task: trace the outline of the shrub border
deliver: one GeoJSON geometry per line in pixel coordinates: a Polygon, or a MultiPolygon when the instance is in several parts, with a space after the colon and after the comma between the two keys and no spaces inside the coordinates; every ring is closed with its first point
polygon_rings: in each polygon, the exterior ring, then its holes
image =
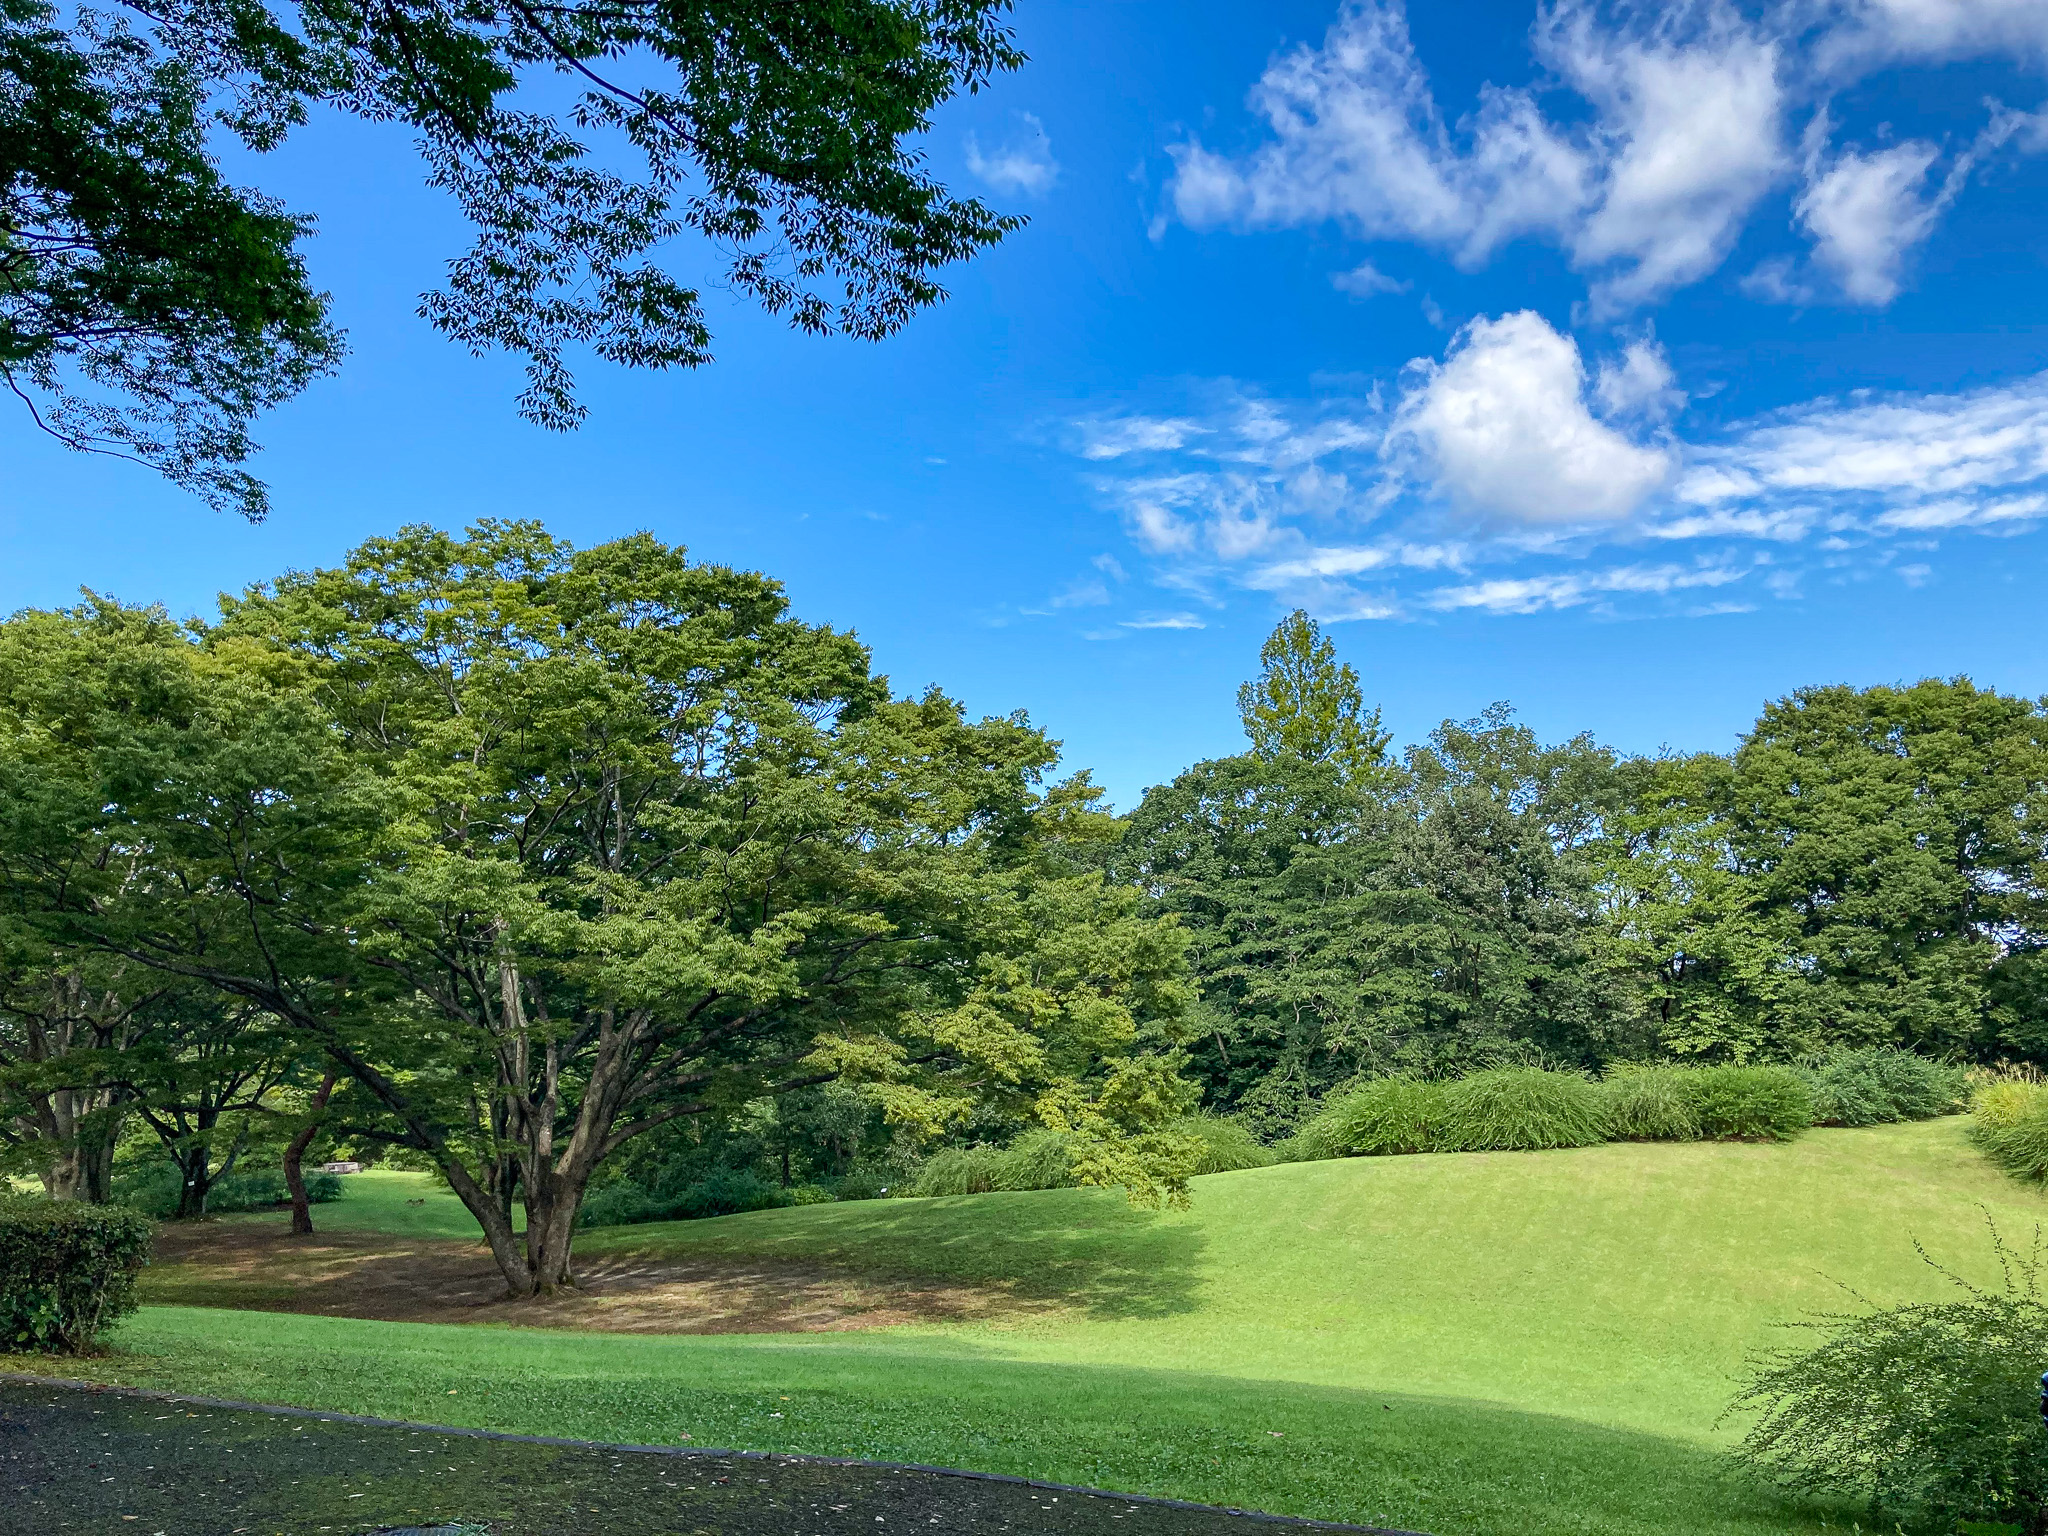
{"type": "Polygon", "coordinates": [[[231,1411],[370,1427],[400,1429],[485,1440],[566,1448],[687,1458],[739,1459],[923,1473],[1084,1495],[1158,1507],[1227,1515],[1263,1523],[1372,1536],[1428,1536],[1422,1533],[1393,1528],[1364,1526],[1084,1486],[1062,1484],[1014,1475],[929,1465],[792,1453],[606,1442],[433,1424],[241,1400],[218,1399],[154,1389],[50,1377],[0,1369],[0,1382],[231,1411]]]}

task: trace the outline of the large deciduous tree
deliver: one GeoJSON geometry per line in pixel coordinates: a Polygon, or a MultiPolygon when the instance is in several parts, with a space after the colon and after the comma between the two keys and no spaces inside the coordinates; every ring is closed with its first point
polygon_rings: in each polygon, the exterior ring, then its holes
{"type": "Polygon", "coordinates": [[[679,275],[666,248],[684,238],[712,279],[812,333],[881,338],[945,295],[938,272],[994,243],[1019,222],[937,183],[915,144],[941,103],[1021,64],[1001,0],[859,0],[767,5],[726,0],[297,0],[198,0],[161,7],[128,0],[124,12],[64,11],[41,0],[0,0],[0,376],[65,443],[135,456],[220,505],[262,516],[264,489],[246,470],[251,419],[336,364],[340,345],[297,254],[310,222],[223,178],[208,149],[216,126],[258,152],[273,148],[318,105],[407,126],[416,137],[428,182],[453,196],[476,238],[419,306],[432,325],[471,350],[508,349],[527,363],[521,414],[556,429],[581,418],[570,367],[573,348],[633,367],[699,366],[711,356],[699,277],[679,275]]]}
{"type": "Polygon", "coordinates": [[[1075,845],[1102,835],[1086,783],[1045,786],[1054,748],[1020,717],[971,722],[944,696],[894,697],[853,638],[795,620],[767,579],[703,565],[644,535],[573,552],[530,524],[486,524],[463,539],[420,528],[364,546],[343,568],[293,575],[227,604],[221,622],[189,641],[123,612],[82,612],[73,627],[155,647],[166,685],[148,707],[82,723],[37,721],[0,765],[0,794],[56,813],[6,816],[5,878],[67,943],[104,949],[222,991],[315,1044],[382,1114],[366,1128],[431,1156],[478,1219],[512,1290],[530,1292],[572,1282],[571,1238],[592,1173],[634,1137],[685,1116],[729,1114],[760,1097],[832,1080],[863,1084],[900,1126],[935,1133],[992,1097],[1078,1135],[1084,1178],[1172,1196],[1183,1187],[1186,1149],[1163,1126],[1186,1105],[1169,1046],[1186,999],[1179,934],[1139,914],[1137,892],[1106,884],[1075,845]]]}

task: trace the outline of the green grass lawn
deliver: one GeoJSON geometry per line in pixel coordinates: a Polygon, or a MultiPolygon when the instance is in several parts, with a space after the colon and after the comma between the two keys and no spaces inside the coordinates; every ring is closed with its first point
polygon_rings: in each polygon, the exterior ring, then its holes
{"type": "MultiPolygon", "coordinates": [[[[1986,1211],[2010,1237],[2028,1238],[2048,1203],[1978,1160],[1956,1119],[1866,1130],[1818,1130],[1789,1145],[1613,1145],[1559,1152],[1343,1160],[1198,1179],[1193,1211],[1159,1216],[1131,1210],[1114,1194],[1080,1190],[806,1207],[586,1234],[586,1250],[790,1260],[1010,1286],[1041,1308],[1004,1323],[933,1325],[874,1334],[650,1339],[170,1309],[145,1310],[98,1372],[204,1392],[605,1439],[673,1440],[942,1463],[1465,1536],[1517,1533],[1788,1532],[1814,1521],[1722,1477],[1716,1420],[1748,1351],[1774,1342],[1774,1323],[1853,1305],[1844,1287],[1875,1301],[1938,1296],[1946,1283],[1914,1254],[1914,1239],[1966,1275],[1992,1274],[1986,1211]]],[[[474,1233],[460,1207],[422,1176],[358,1175],[320,1216],[331,1225],[403,1221],[474,1233]]]]}

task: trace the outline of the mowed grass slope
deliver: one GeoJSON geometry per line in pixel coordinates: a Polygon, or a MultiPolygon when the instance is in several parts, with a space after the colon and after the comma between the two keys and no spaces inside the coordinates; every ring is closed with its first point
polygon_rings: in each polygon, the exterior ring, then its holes
{"type": "MultiPolygon", "coordinates": [[[[1876,1301],[1939,1296],[1947,1283],[1917,1258],[1914,1240],[1967,1276],[1995,1274],[1984,1219],[2027,1239],[2048,1201],[1987,1168],[1951,1121],[1813,1134],[1787,1145],[1618,1145],[1557,1152],[1345,1160],[1202,1178],[1189,1213],[1134,1212],[1116,1194],[1079,1190],[821,1206],[585,1234],[586,1250],[791,1262],[1006,1286],[1030,1304],[1005,1321],[846,1334],[643,1338],[152,1307],[122,1334],[128,1353],[86,1367],[103,1378],[410,1418],[605,1439],[740,1446],[954,1465],[1461,1536],[1757,1535],[1817,1529],[1821,1516],[1730,1479],[1716,1451],[1732,1431],[1715,1423],[1747,1352],[1778,1341],[1774,1323],[1855,1305],[1843,1287],[1876,1301]]],[[[328,1225],[395,1219],[461,1231],[461,1209],[421,1176],[386,1175],[320,1211],[328,1225]]]]}
{"type": "Polygon", "coordinates": [[[1008,1358],[1164,1367],[1243,1377],[1479,1398],[1619,1426],[1707,1438],[1749,1351],[1779,1341],[1772,1325],[1872,1301],[1935,1298],[1949,1286],[1913,1249],[1986,1282],[1998,1273],[1986,1230],[1987,1213],[2010,1239],[2029,1238],[2048,1201],[1990,1168],[1965,1142],[1961,1116],[1918,1124],[1813,1132],[1790,1144],[1614,1144],[1566,1151],[1351,1159],[1237,1172],[1197,1180],[1193,1211],[1159,1216],[1133,1211],[1113,1193],[1077,1190],[805,1207],[588,1234],[585,1250],[810,1260],[1000,1283],[1069,1303],[1055,1314],[1007,1328],[946,1328],[1008,1358]]]}

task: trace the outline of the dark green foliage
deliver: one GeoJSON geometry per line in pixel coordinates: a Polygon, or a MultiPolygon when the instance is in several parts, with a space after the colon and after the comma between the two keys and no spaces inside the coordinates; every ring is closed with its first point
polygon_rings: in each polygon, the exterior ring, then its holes
{"type": "Polygon", "coordinates": [[[2010,1079],[1991,1083],[1978,1092],[1972,1106],[1969,1136],[1989,1160],[2014,1177],[2036,1183],[2048,1183],[2048,1083],[2010,1079]]]}
{"type": "Polygon", "coordinates": [[[1440,1082],[1401,1077],[1390,1077],[1367,1081],[1334,1096],[1303,1134],[1312,1144],[1329,1147],[1329,1155],[1390,1155],[1438,1150],[1448,1109],[1446,1087],[1440,1082]]]}
{"type": "MultiPolygon", "coordinates": [[[[275,1169],[237,1170],[214,1182],[208,1194],[207,1211],[216,1214],[274,1209],[288,1203],[289,1195],[282,1172],[275,1169]]],[[[180,1202],[181,1178],[177,1166],[154,1161],[146,1166],[116,1174],[114,1196],[120,1203],[157,1219],[175,1216],[180,1202]]],[[[304,1176],[309,1203],[331,1202],[342,1198],[342,1176],[314,1172],[304,1176]]]]}
{"type": "Polygon", "coordinates": [[[1950,1530],[1958,1520],[2012,1522],[2031,1534],[2048,1529],[2048,1432],[2039,1413],[2040,1373],[2048,1355],[2048,1310],[2037,1290],[2039,1238],[2032,1253],[2019,1255],[1999,1245],[2007,1281],[2001,1293],[1964,1285],[1965,1298],[1945,1303],[1904,1305],[1817,1324],[1828,1337],[1809,1352],[1782,1351],[1761,1361],[1730,1411],[1758,1415],[1736,1454],[1749,1468],[1797,1490],[1866,1496],[1887,1519],[1926,1519],[1950,1530]]]}
{"type": "Polygon", "coordinates": [[[35,419],[68,447],[135,457],[214,504],[260,519],[267,506],[262,485],[240,467],[252,451],[249,422],[337,365],[342,345],[295,249],[308,224],[262,196],[227,184],[209,153],[207,83],[189,65],[118,23],[63,16],[41,0],[0,0],[0,385],[45,400],[35,419]]]}
{"type": "Polygon", "coordinates": [[[0,1197],[0,1350],[41,1350],[76,1353],[92,1350],[100,1336],[135,1308],[135,1278],[147,1261],[153,1225],[139,1213],[119,1207],[0,1197]]]}
{"type": "Polygon", "coordinates": [[[718,1168],[701,1180],[666,1195],[653,1193],[624,1180],[608,1186],[586,1200],[579,1217],[583,1227],[615,1226],[661,1221],[698,1219],[811,1202],[797,1199],[795,1193],[748,1171],[718,1168]]]}
{"type": "Polygon", "coordinates": [[[1700,1116],[1686,1082],[1690,1068],[1632,1066],[1612,1072],[1602,1085],[1610,1135],[1614,1140],[1683,1141],[1698,1139],[1701,1134],[1700,1116]]]}
{"type": "Polygon", "coordinates": [[[1857,1126],[1925,1119],[1955,1111],[1966,1102],[1967,1088],[1964,1071],[1891,1047],[1874,1047],[1838,1053],[1807,1065],[1804,1073],[1815,1100],[1815,1124],[1857,1126]]]}
{"type": "Polygon", "coordinates": [[[1607,1102],[1597,1086],[1582,1074],[1531,1067],[1502,1067],[1474,1073],[1445,1087],[1435,1149],[1444,1151],[1531,1150],[1584,1146],[1608,1140],[1607,1102]]]}
{"type": "Polygon", "coordinates": [[[1701,1136],[1710,1139],[1769,1140],[1789,1138],[1813,1125],[1815,1100],[1800,1073],[1788,1067],[1724,1065],[1686,1069],[1681,1080],[1698,1119],[1701,1136]]]}

